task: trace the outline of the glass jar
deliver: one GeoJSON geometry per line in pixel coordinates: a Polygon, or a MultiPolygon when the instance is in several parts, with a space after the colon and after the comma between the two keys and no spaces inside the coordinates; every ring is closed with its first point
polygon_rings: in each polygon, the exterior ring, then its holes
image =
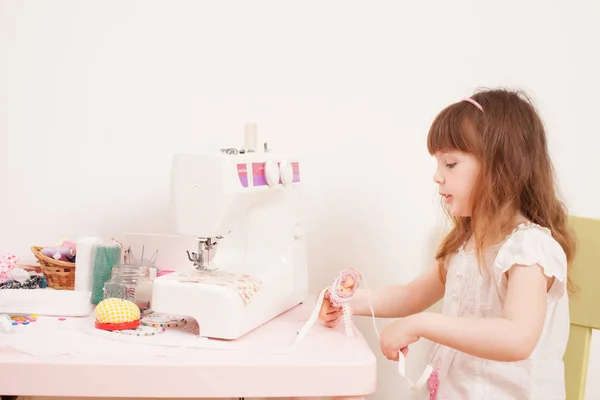
{"type": "Polygon", "coordinates": [[[104,285],[104,299],[111,298],[117,298],[130,301],[137,304],[143,314],[151,311],[152,288],[153,281],[156,276],[156,268],[147,266],[143,266],[131,264],[113,266],[111,278],[104,285]]]}

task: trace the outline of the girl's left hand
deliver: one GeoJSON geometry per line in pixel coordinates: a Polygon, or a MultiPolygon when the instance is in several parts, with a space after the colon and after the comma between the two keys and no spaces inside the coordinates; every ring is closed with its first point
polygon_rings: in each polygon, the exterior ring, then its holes
{"type": "Polygon", "coordinates": [[[391,323],[383,329],[380,338],[380,346],[383,353],[389,360],[398,361],[399,357],[398,351],[402,351],[405,356],[408,352],[408,345],[409,345],[419,340],[419,337],[416,333],[416,324],[414,316],[410,316],[405,318],[401,318],[391,323]]]}

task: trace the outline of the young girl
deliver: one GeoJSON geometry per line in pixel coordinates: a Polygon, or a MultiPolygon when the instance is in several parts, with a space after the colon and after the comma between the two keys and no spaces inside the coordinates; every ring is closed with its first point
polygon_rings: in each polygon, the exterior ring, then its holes
{"type": "MultiPolygon", "coordinates": [[[[381,331],[380,348],[388,359],[397,361],[399,349],[406,354],[408,346],[423,337],[435,343],[431,365],[435,369],[428,381],[429,399],[546,399],[565,399],[563,357],[569,336],[568,270],[574,251],[574,242],[568,226],[565,208],[558,198],[543,124],[534,107],[524,94],[506,90],[487,90],[449,106],[435,118],[428,135],[428,151],[438,160],[434,179],[453,227],[438,249],[435,266],[410,283],[379,288],[370,292],[359,291],[353,299],[352,306],[356,315],[371,315],[369,297],[377,317],[399,318],[381,331]],[[424,311],[443,297],[443,313],[429,313],[424,311]]],[[[341,312],[325,300],[320,313],[320,320],[331,328],[339,323],[341,312]]]]}

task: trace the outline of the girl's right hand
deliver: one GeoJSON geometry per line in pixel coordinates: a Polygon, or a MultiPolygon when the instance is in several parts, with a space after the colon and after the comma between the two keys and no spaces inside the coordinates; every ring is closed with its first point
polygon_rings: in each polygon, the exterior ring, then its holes
{"type": "Polygon", "coordinates": [[[324,296],[323,302],[320,310],[318,319],[326,326],[330,328],[336,327],[339,323],[343,314],[342,308],[333,306],[330,300],[329,291],[324,296]]]}

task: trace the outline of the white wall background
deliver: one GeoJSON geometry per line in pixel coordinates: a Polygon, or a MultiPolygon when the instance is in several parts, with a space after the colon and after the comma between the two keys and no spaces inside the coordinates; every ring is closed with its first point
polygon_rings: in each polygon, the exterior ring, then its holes
{"type": "MultiPolygon", "coordinates": [[[[358,1],[247,2],[135,1],[42,1],[20,2],[0,1],[0,248],[30,260],[29,246],[94,232],[111,237],[127,231],[167,232],[168,175],[172,153],[191,150],[206,151],[242,144],[244,122],[258,122],[260,139],[276,150],[303,156],[312,289],[321,288],[342,268],[353,266],[364,270],[371,285],[409,280],[422,271],[431,258],[440,219],[432,176],[434,164],[427,153],[425,141],[429,124],[440,109],[481,87],[502,85],[527,89],[542,110],[563,193],[573,214],[600,218],[598,168],[595,163],[600,157],[597,122],[600,60],[598,54],[600,4],[591,0],[554,3],[541,1],[486,3],[471,1],[438,2],[358,1]]],[[[380,362],[377,399],[392,399],[406,391],[393,366],[381,356],[367,320],[361,326],[380,362]]],[[[600,340],[594,336],[590,376],[600,375],[600,340]]],[[[600,382],[589,380],[588,399],[600,399],[600,382]]],[[[422,356],[415,356],[412,366],[415,376],[421,367],[422,356]]]]}

